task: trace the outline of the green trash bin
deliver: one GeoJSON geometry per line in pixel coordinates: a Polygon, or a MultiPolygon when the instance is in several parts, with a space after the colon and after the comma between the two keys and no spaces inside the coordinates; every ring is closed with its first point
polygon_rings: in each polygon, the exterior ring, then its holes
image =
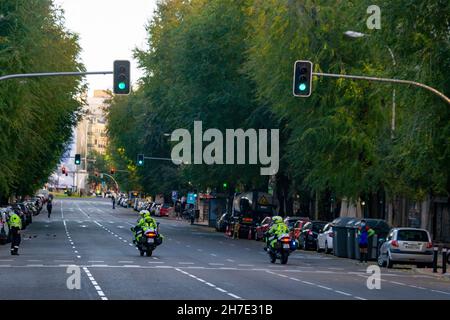
{"type": "Polygon", "coordinates": [[[346,224],[351,220],[355,219],[351,217],[339,217],[332,222],[334,234],[333,243],[333,254],[338,257],[346,258],[348,256],[347,247],[347,241],[348,237],[346,224]]]}
{"type": "Polygon", "coordinates": [[[347,257],[351,259],[355,259],[355,245],[356,229],[355,224],[360,220],[358,219],[352,219],[346,224],[347,234],[347,257]]]}

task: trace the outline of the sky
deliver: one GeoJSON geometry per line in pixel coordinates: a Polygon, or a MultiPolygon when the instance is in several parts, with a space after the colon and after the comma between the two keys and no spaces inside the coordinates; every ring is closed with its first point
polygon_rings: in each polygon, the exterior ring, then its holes
{"type": "MultiPolygon", "coordinates": [[[[132,56],[133,48],[147,49],[147,35],[144,27],[151,18],[156,6],[156,0],[54,0],[55,4],[61,7],[65,12],[66,27],[71,31],[79,34],[82,51],[81,58],[86,67],[87,71],[112,71],[114,60],[131,60],[131,79],[134,83],[142,74],[132,56]]],[[[86,80],[89,86],[89,96],[92,96],[94,89],[112,89],[112,75],[101,75],[99,76],[87,76],[86,80]]]]}
{"type": "MultiPolygon", "coordinates": [[[[131,79],[132,83],[136,82],[142,74],[132,56],[134,48],[147,49],[147,34],[145,30],[145,26],[151,18],[156,7],[156,0],[54,0],[55,5],[61,7],[65,13],[65,25],[67,29],[78,34],[80,39],[79,43],[82,49],[81,59],[85,66],[87,71],[113,71],[113,60],[131,60],[131,79]]],[[[100,75],[98,76],[87,76],[85,79],[89,87],[88,95],[92,96],[94,90],[112,89],[112,75],[100,75]]],[[[61,177],[60,181],[61,185],[72,185],[72,177],[61,177]]],[[[72,158],[62,162],[69,168],[74,167],[72,158]]],[[[75,142],[71,147],[71,156],[75,155],[75,142]]]]}

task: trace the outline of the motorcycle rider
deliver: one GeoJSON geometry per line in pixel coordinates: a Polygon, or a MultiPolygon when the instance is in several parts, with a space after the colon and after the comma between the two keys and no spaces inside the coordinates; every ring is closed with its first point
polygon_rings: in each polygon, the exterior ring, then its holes
{"type": "Polygon", "coordinates": [[[148,210],[141,210],[139,214],[140,214],[141,218],[139,220],[137,224],[132,230],[134,233],[135,240],[134,238],[133,243],[137,243],[141,240],[142,234],[140,231],[146,232],[145,231],[151,228],[155,229],[157,228],[157,224],[155,219],[153,218],[148,210]]]}
{"type": "Polygon", "coordinates": [[[283,234],[289,233],[289,229],[284,222],[281,216],[274,216],[272,219],[273,224],[269,230],[266,234],[266,250],[270,247],[270,248],[274,248],[279,236],[283,234]]]}
{"type": "Polygon", "coordinates": [[[20,217],[14,211],[10,216],[8,223],[9,224],[10,232],[12,237],[11,246],[11,255],[19,255],[18,251],[21,240],[20,230],[22,229],[22,221],[20,217]]]}

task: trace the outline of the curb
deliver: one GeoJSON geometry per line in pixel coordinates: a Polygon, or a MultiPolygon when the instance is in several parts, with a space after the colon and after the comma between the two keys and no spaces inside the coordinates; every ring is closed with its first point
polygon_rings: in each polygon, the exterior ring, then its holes
{"type": "Polygon", "coordinates": [[[412,270],[416,273],[419,274],[426,275],[442,279],[450,280],[450,273],[446,272],[448,273],[445,274],[440,273],[439,269],[438,268],[438,273],[434,273],[427,271],[425,271],[426,269],[413,268],[412,270]]]}

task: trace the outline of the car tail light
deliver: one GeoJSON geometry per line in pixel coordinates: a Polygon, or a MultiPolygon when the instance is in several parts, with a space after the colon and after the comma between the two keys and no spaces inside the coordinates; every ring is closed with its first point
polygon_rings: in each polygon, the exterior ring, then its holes
{"type": "Polygon", "coordinates": [[[334,237],[334,232],[330,232],[329,235],[329,237],[334,237]]]}
{"type": "Polygon", "coordinates": [[[391,242],[391,246],[395,247],[399,247],[398,241],[394,240],[391,242]]]}
{"type": "Polygon", "coordinates": [[[426,247],[429,249],[433,247],[433,246],[432,242],[428,242],[426,247]]]}

